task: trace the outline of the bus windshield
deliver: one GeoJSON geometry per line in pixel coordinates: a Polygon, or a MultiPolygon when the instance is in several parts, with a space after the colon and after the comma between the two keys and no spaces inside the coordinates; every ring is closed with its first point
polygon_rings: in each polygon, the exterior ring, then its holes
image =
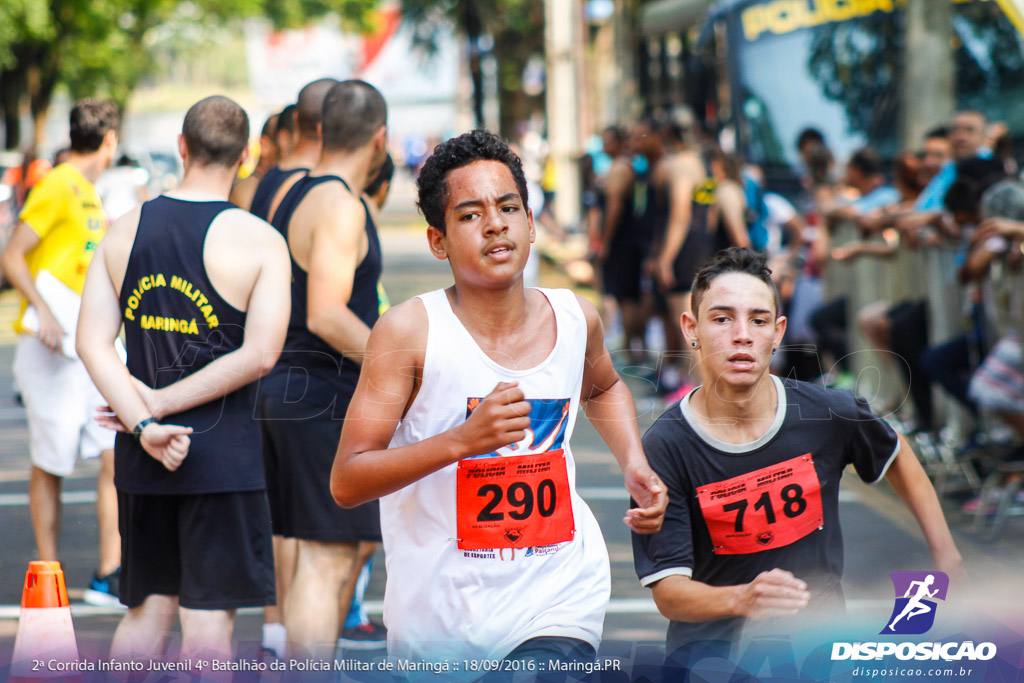
{"type": "MultiPolygon", "coordinates": [[[[821,130],[836,157],[844,160],[858,147],[870,145],[889,158],[899,152],[899,103],[903,48],[903,13],[878,11],[865,16],[789,30],[770,31],[757,24],[752,32],[748,17],[738,16],[732,41],[739,83],[734,91],[742,119],[740,129],[745,155],[751,162],[768,165],[796,165],[795,141],[800,131],[809,125],[821,130]]],[[[956,108],[977,109],[994,121],[1004,121],[1012,132],[1024,132],[1024,107],[1018,106],[1024,93],[1024,42],[994,1],[979,0],[955,4],[953,20],[956,74],[956,108]]],[[[769,3],[747,6],[737,14],[758,10],[769,3]]]]}

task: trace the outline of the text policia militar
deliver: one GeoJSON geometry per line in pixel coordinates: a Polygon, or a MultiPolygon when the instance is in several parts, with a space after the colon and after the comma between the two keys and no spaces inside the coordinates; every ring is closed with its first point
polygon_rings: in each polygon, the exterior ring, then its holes
{"type": "Polygon", "coordinates": [[[976,645],[971,641],[957,642],[940,642],[853,642],[833,642],[831,660],[876,660],[886,656],[895,656],[898,660],[986,661],[995,657],[998,648],[991,642],[983,642],[976,645]]]}
{"type": "MultiPolygon", "coordinates": [[[[170,279],[170,287],[193,301],[206,322],[212,328],[218,327],[219,321],[208,299],[197,287],[187,280],[177,275],[172,275],[170,279]]],[[[136,286],[129,294],[124,314],[125,319],[134,321],[136,311],[149,290],[168,286],[167,280],[161,272],[140,278],[136,286]]],[[[156,316],[143,316],[143,318],[157,318],[150,321],[144,320],[143,327],[147,329],[154,329],[198,334],[194,318],[189,325],[187,321],[182,321],[186,324],[172,330],[167,326],[162,324],[164,319],[156,316]]]]}

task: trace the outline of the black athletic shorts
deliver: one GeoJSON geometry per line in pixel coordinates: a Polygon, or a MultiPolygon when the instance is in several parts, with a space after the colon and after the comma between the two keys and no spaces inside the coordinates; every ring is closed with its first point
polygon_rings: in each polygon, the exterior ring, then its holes
{"type": "MultiPolygon", "coordinates": [[[[311,418],[309,407],[301,402],[285,403],[280,395],[263,395],[260,400],[264,463],[267,481],[273,531],[277,535],[315,541],[336,542],[381,541],[379,502],[375,500],[351,509],[340,508],[330,493],[330,476],[344,421],[333,416],[330,408],[311,418]]],[[[335,414],[344,414],[345,405],[335,408],[335,414]]]]}
{"type": "Polygon", "coordinates": [[[182,495],[138,495],[118,491],[119,530],[121,535],[122,563],[120,578],[120,600],[129,607],[138,607],[150,594],[177,596],[181,607],[209,610],[226,610],[275,604],[275,582],[268,502],[264,491],[182,495]]]}
{"type": "Polygon", "coordinates": [[[602,270],[602,282],[605,293],[620,301],[639,301],[642,293],[643,266],[648,253],[648,247],[642,244],[613,244],[602,270]]]}
{"type": "Polygon", "coordinates": [[[709,235],[691,232],[682,246],[673,263],[673,275],[675,282],[669,290],[669,294],[679,294],[688,292],[692,289],[693,281],[696,275],[713,254],[710,247],[709,235]]]}
{"type": "Polygon", "coordinates": [[[480,683],[511,683],[516,680],[524,680],[522,672],[535,672],[527,678],[536,683],[566,683],[571,681],[594,680],[598,677],[585,675],[585,666],[594,664],[597,654],[594,648],[589,643],[575,638],[552,636],[542,636],[525,640],[503,659],[508,663],[502,670],[487,674],[480,683]],[[548,663],[554,659],[567,665],[567,671],[547,671],[548,663]]]}

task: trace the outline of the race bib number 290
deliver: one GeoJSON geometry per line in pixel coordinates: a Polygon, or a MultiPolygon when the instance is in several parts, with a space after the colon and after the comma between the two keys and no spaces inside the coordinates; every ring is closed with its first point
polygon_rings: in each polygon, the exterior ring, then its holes
{"type": "Polygon", "coordinates": [[[564,452],[560,449],[536,455],[466,459],[459,462],[457,472],[457,529],[459,549],[525,548],[552,545],[572,540],[575,532],[570,490],[564,452]]]}
{"type": "Polygon", "coordinates": [[[717,554],[748,554],[785,546],[794,542],[823,527],[823,520],[820,485],[814,466],[812,457],[809,453],[790,460],[726,480],[697,488],[699,504],[717,554]]]}

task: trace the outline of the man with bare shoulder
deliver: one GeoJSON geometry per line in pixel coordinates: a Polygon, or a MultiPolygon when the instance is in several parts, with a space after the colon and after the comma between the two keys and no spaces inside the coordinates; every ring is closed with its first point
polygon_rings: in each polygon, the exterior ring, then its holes
{"type": "MultiPolygon", "coordinates": [[[[678,321],[682,313],[688,306],[688,291],[697,267],[711,254],[711,208],[715,199],[713,183],[709,182],[709,173],[698,151],[683,145],[679,134],[671,135],[671,125],[661,129],[675,143],[652,169],[652,182],[663,194],[666,210],[664,236],[655,255],[658,279],[669,299],[674,320],[678,321]]],[[[653,129],[650,136],[658,135],[653,129]]]]}
{"type": "Polygon", "coordinates": [[[602,134],[605,152],[613,159],[605,179],[601,239],[597,257],[600,264],[603,286],[606,293],[614,297],[621,313],[625,341],[624,347],[630,353],[632,362],[639,361],[634,355],[644,348],[647,319],[643,305],[644,264],[649,258],[654,225],[651,220],[644,220],[648,206],[654,207],[647,194],[648,184],[644,182],[638,193],[638,181],[633,166],[626,134],[619,128],[610,126],[602,134]]]}
{"type": "Polygon", "coordinates": [[[299,94],[294,111],[296,135],[294,145],[288,151],[282,151],[278,164],[269,170],[261,180],[254,194],[249,210],[258,217],[271,222],[281,201],[290,188],[319,161],[321,150],[320,123],[323,104],[326,94],[337,81],[330,78],[323,78],[312,82],[303,87],[299,94]]]}
{"type": "Polygon", "coordinates": [[[97,250],[87,276],[77,338],[79,354],[125,432],[117,435],[114,458],[122,541],[121,599],[129,608],[114,636],[110,654],[117,659],[159,659],[176,616],[180,617],[182,634],[181,657],[230,659],[234,610],[274,602],[269,516],[258,426],[253,420],[256,379],[271,369],[282,348],[288,323],[290,269],[285,241],[268,225],[226,201],[248,140],[248,119],[239,104],[216,95],[197,102],[186,114],[178,146],[186,169],[183,182],[173,193],[151,200],[117,220],[97,250]],[[128,367],[115,354],[114,342],[124,324],[128,367]]]}
{"type": "Polygon", "coordinates": [[[418,176],[419,204],[427,220],[429,246],[436,258],[450,262],[455,284],[402,303],[386,312],[371,334],[362,373],[347,416],[330,481],[335,500],[346,508],[379,498],[388,576],[384,615],[390,656],[418,660],[506,658],[527,672],[558,658],[580,663],[592,661],[599,645],[610,591],[609,559],[597,521],[575,489],[576,467],[569,444],[579,407],[583,407],[623,470],[627,489],[639,505],[626,513],[625,523],[642,534],[658,530],[667,504],[663,485],[648,466],[641,447],[632,396],[613,368],[595,307],[570,291],[524,288],[523,273],[535,233],[521,161],[499,137],[479,129],[438,145],[418,176]]]}
{"type": "Polygon", "coordinates": [[[332,501],[329,483],[330,472],[348,403],[355,389],[370,329],[380,314],[381,251],[374,220],[362,196],[387,157],[386,103],[378,90],[364,81],[350,80],[333,85],[323,101],[322,124],[323,152],[317,164],[288,191],[274,217],[274,225],[286,238],[292,258],[292,317],[284,352],[272,373],[260,385],[260,399],[265,461],[270,481],[272,518],[275,536],[298,539],[296,562],[283,603],[283,618],[289,644],[303,654],[329,657],[333,654],[341,622],[341,588],[351,572],[359,541],[380,541],[379,509],[376,501],[352,510],[341,510],[332,501]]]}

